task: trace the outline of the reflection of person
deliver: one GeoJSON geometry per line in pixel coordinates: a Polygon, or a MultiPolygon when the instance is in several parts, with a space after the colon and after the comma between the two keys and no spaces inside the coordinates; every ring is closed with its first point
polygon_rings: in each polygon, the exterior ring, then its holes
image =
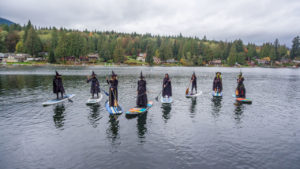
{"type": "Polygon", "coordinates": [[[99,98],[99,94],[98,94],[100,91],[100,85],[98,79],[97,80],[96,75],[93,70],[92,75],[92,77],[90,78],[88,77],[87,83],[91,82],[91,87],[90,91],[92,95],[92,98],[94,98],[94,94],[96,93],[97,94],[97,98],[99,98]]]}
{"type": "Polygon", "coordinates": [[[118,99],[118,83],[117,76],[114,72],[113,70],[112,73],[111,78],[110,80],[106,79],[108,84],[110,84],[109,97],[109,101],[110,107],[115,107],[119,104],[117,103],[118,99]]]}
{"type": "Polygon", "coordinates": [[[246,96],[246,90],[244,84],[243,85],[244,77],[243,78],[242,73],[240,73],[237,80],[238,85],[236,89],[236,97],[241,98],[245,98],[246,96]]]}
{"type": "Polygon", "coordinates": [[[221,73],[219,72],[217,72],[213,82],[213,91],[218,92],[218,93],[222,92],[222,80],[221,73]]]}
{"type": "Polygon", "coordinates": [[[193,93],[194,88],[197,94],[197,78],[195,74],[195,72],[193,72],[193,74],[191,78],[192,87],[191,92],[192,95],[193,93]]]}
{"type": "Polygon", "coordinates": [[[64,114],[65,109],[64,105],[56,105],[56,108],[55,106],[54,111],[53,120],[56,128],[60,128],[64,126],[64,119],[65,121],[64,114]]]}
{"type": "Polygon", "coordinates": [[[62,79],[60,74],[56,71],[56,74],[53,80],[53,93],[56,93],[57,97],[58,100],[59,98],[59,93],[61,93],[61,100],[63,97],[63,93],[65,93],[65,91],[63,85],[62,79]]]}
{"type": "Polygon", "coordinates": [[[171,81],[168,74],[166,72],[165,77],[163,80],[163,87],[162,96],[165,97],[165,96],[170,97],[172,96],[172,88],[171,81]]]}
{"type": "Polygon", "coordinates": [[[140,76],[140,80],[138,81],[137,96],[138,94],[137,99],[137,106],[140,107],[147,107],[147,105],[148,99],[147,101],[146,81],[145,82],[144,77],[141,71],[140,76]]]}

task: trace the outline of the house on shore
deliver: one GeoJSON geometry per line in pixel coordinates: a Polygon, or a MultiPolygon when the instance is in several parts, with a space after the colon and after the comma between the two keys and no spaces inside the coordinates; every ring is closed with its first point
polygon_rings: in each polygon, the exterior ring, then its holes
{"type": "Polygon", "coordinates": [[[161,63],[171,64],[178,63],[178,61],[174,59],[168,59],[166,60],[161,63]]]}
{"type": "Polygon", "coordinates": [[[155,64],[160,64],[161,62],[160,58],[156,57],[154,57],[153,60],[155,64]]]}
{"type": "Polygon", "coordinates": [[[148,53],[139,53],[138,57],[135,59],[138,61],[145,62],[147,54],[148,53]]]}
{"type": "Polygon", "coordinates": [[[93,53],[95,54],[89,54],[87,57],[89,62],[97,62],[99,60],[99,56],[98,53],[93,53]]]}
{"type": "Polygon", "coordinates": [[[218,66],[222,65],[222,60],[218,59],[217,60],[213,60],[209,62],[210,65],[214,65],[218,66]]]}
{"type": "Polygon", "coordinates": [[[21,53],[17,54],[11,53],[6,53],[0,56],[2,56],[2,62],[14,63],[17,62],[22,62],[27,61],[25,60],[31,56],[28,54],[21,53]]]}
{"type": "Polygon", "coordinates": [[[0,63],[3,62],[4,59],[8,57],[7,56],[5,53],[0,53],[0,63]]]}
{"type": "Polygon", "coordinates": [[[271,61],[270,57],[266,57],[261,59],[256,59],[256,60],[258,63],[259,64],[265,65],[269,65],[271,61]]]}

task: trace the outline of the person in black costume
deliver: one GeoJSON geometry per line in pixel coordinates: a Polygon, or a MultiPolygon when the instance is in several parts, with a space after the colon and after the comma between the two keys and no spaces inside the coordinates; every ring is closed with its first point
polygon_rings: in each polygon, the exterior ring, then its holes
{"type": "Polygon", "coordinates": [[[192,87],[191,92],[192,95],[193,93],[194,88],[197,94],[197,78],[195,74],[195,72],[193,72],[193,74],[191,78],[192,87]]]}
{"type": "Polygon", "coordinates": [[[63,99],[63,95],[65,92],[62,81],[61,75],[56,71],[56,74],[53,80],[53,94],[54,92],[57,96],[57,99],[59,99],[59,93],[61,93],[61,99],[63,99]]]}
{"type": "Polygon", "coordinates": [[[237,80],[238,85],[236,89],[236,97],[241,98],[245,98],[246,96],[246,91],[245,87],[243,83],[244,81],[244,76],[243,78],[242,73],[240,73],[237,80]]]}
{"type": "Polygon", "coordinates": [[[222,80],[221,73],[219,72],[217,72],[213,82],[213,91],[218,92],[218,93],[222,92],[222,80]]]}
{"type": "Polygon", "coordinates": [[[141,71],[140,76],[140,80],[138,81],[137,94],[137,106],[140,107],[147,107],[147,103],[148,103],[147,97],[146,82],[142,73],[141,71]]]}
{"type": "Polygon", "coordinates": [[[110,107],[117,107],[118,105],[118,83],[117,76],[114,72],[113,70],[112,73],[111,78],[110,80],[106,79],[108,84],[110,85],[109,90],[109,101],[110,107]]]}
{"type": "Polygon", "coordinates": [[[92,98],[94,98],[94,94],[96,93],[97,94],[97,98],[99,98],[100,86],[98,79],[97,80],[96,75],[93,70],[92,75],[92,76],[90,79],[88,76],[87,83],[91,82],[91,87],[90,91],[92,95],[92,98]]]}
{"type": "Polygon", "coordinates": [[[165,77],[163,80],[163,84],[162,95],[164,97],[168,96],[166,97],[171,97],[172,95],[172,88],[171,81],[168,74],[166,72],[165,77]]]}

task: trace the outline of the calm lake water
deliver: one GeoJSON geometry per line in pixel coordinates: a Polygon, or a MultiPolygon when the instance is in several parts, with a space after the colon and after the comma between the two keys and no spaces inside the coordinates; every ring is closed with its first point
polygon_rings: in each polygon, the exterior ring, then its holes
{"type": "Polygon", "coordinates": [[[81,169],[98,168],[150,168],[218,168],[222,169],[235,168],[245,168],[300,169],[300,69],[230,68],[157,67],[45,67],[30,67],[16,66],[14,67],[0,67],[0,169],[31,168],[81,169]],[[135,106],[136,84],[141,69],[146,76],[149,100],[154,100],[161,89],[162,80],[165,72],[169,73],[172,80],[174,104],[168,105],[163,105],[155,100],[153,107],[145,114],[131,118],[122,115],[117,118],[110,117],[104,106],[107,96],[102,100],[100,106],[88,106],[84,103],[89,97],[90,84],[86,84],[86,76],[91,74],[92,69],[97,74],[103,89],[107,90],[108,86],[105,82],[105,76],[110,75],[112,68],[119,76],[119,102],[125,111],[135,106]],[[52,81],[55,69],[63,75],[63,80],[66,92],[76,94],[72,102],[68,102],[58,105],[43,107],[41,103],[55,97],[52,91],[52,81]],[[244,74],[247,97],[254,99],[252,105],[237,105],[232,95],[236,87],[236,78],[241,69],[244,74]],[[202,95],[194,99],[189,99],[184,97],[186,87],[193,71],[195,71],[198,78],[198,90],[204,91],[202,95]],[[222,72],[223,78],[223,98],[215,99],[211,97],[212,83],[216,71],[222,72]]]}

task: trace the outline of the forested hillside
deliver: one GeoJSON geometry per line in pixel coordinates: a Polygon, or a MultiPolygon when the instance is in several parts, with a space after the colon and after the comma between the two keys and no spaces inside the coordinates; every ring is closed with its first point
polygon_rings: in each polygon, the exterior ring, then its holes
{"type": "Polygon", "coordinates": [[[174,59],[184,65],[202,65],[214,60],[222,60],[222,64],[227,64],[231,66],[237,63],[243,65],[252,60],[269,57],[271,61],[278,61],[282,59],[293,59],[300,56],[300,50],[299,35],[293,39],[293,45],[290,51],[284,44],[280,44],[279,39],[274,39],[274,42],[267,42],[260,46],[253,44],[244,44],[242,40],[238,39],[231,42],[217,41],[207,40],[205,36],[203,38],[193,37],[184,37],[180,34],[177,36],[162,36],[147,34],[127,33],[123,33],[111,31],[82,31],[51,27],[46,28],[38,28],[32,25],[30,21],[24,27],[17,24],[8,25],[4,24],[0,26],[0,52],[4,53],[6,52],[27,53],[35,57],[39,57],[39,52],[48,52],[47,60],[52,63],[57,63],[64,62],[67,57],[73,56],[78,59],[90,53],[98,53],[102,62],[124,63],[128,58],[135,59],[139,53],[147,53],[146,62],[152,66],[154,57],[160,58],[161,62],[170,59],[174,59]]]}

